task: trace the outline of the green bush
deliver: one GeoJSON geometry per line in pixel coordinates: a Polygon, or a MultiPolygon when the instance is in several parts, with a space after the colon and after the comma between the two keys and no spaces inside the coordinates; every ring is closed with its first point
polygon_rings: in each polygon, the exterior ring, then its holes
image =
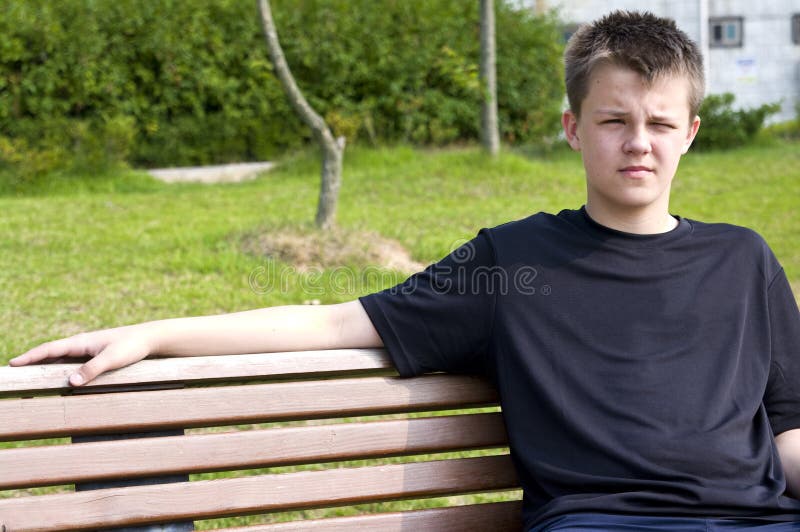
{"type": "Polygon", "coordinates": [[[699,150],[720,149],[727,149],[746,144],[752,141],[762,128],[765,120],[769,115],[777,113],[780,109],[780,105],[776,103],[762,105],[756,108],[746,109],[734,109],[733,104],[735,97],[730,92],[716,95],[709,95],[704,99],[699,112],[702,121],[699,132],[693,144],[694,148],[699,150]]]}
{"type": "Polygon", "coordinates": [[[0,189],[13,192],[29,188],[33,182],[65,165],[70,160],[67,153],[63,148],[54,147],[47,149],[32,148],[25,139],[0,136],[0,185],[0,189]]]}
{"type": "MultiPolygon", "coordinates": [[[[61,150],[79,166],[105,166],[123,161],[144,166],[211,163],[268,158],[309,140],[310,134],[289,108],[269,63],[254,0],[131,0],[99,1],[75,0],[6,0],[0,7],[0,130],[20,149],[39,151],[61,150]]],[[[287,60],[306,98],[340,135],[375,143],[402,141],[424,144],[438,144],[478,138],[480,95],[477,73],[479,50],[478,3],[459,0],[394,1],[354,0],[274,0],[273,11],[287,60]]],[[[537,17],[497,2],[498,100],[503,137],[510,142],[533,142],[556,133],[562,91],[559,35],[555,19],[537,17]]]]}
{"type": "Polygon", "coordinates": [[[795,119],[773,124],[765,128],[766,132],[772,136],[789,140],[796,140],[800,139],[800,102],[795,103],[795,119]]]}
{"type": "Polygon", "coordinates": [[[499,2],[504,5],[497,17],[496,24],[499,127],[504,138],[509,143],[538,143],[543,140],[549,140],[560,132],[561,105],[565,94],[562,57],[563,51],[563,37],[560,31],[554,31],[562,25],[554,18],[538,18],[528,9],[517,11],[508,8],[505,2],[499,2]]]}
{"type": "MultiPolygon", "coordinates": [[[[33,188],[52,174],[58,172],[64,175],[94,175],[107,173],[124,167],[124,161],[133,146],[135,127],[131,117],[117,116],[91,123],[84,120],[51,120],[40,123],[28,121],[26,125],[33,131],[38,131],[41,135],[37,142],[31,143],[23,137],[0,136],[0,192],[21,192],[33,188]]],[[[24,129],[23,125],[18,125],[18,129],[24,129]]]]}
{"type": "Polygon", "coordinates": [[[108,155],[142,165],[204,163],[262,156],[266,145],[274,151],[300,142],[301,127],[285,105],[280,87],[270,72],[254,16],[243,16],[256,8],[249,2],[209,0],[188,3],[169,0],[90,2],[83,0],[12,0],[0,9],[0,80],[0,126],[13,137],[22,137],[35,147],[70,146],[79,165],[105,165],[108,155]],[[106,145],[109,128],[115,131],[115,146],[106,145]],[[256,116],[261,123],[253,127],[256,116]]]}

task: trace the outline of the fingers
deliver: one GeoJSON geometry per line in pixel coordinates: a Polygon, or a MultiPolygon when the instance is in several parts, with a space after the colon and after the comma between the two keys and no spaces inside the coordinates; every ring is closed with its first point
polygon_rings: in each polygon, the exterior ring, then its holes
{"type": "Polygon", "coordinates": [[[100,353],[100,354],[78,368],[78,370],[69,377],[69,383],[73,386],[81,386],[91,381],[104,372],[120,366],[114,366],[114,361],[109,359],[109,353],[100,353]]]}
{"type": "Polygon", "coordinates": [[[108,371],[126,366],[143,359],[147,356],[147,351],[142,346],[124,342],[111,344],[105,349],[89,361],[78,368],[76,372],[69,377],[69,383],[73,386],[81,386],[93,380],[99,375],[108,371]]]}
{"type": "Polygon", "coordinates": [[[15,366],[21,366],[25,365],[46,362],[50,362],[65,357],[77,357],[92,356],[98,352],[104,346],[99,334],[95,333],[82,333],[74,336],[42,344],[10,360],[8,365],[15,366]]]}
{"type": "Polygon", "coordinates": [[[8,365],[21,366],[38,363],[48,364],[66,361],[70,358],[83,357],[93,357],[81,366],[69,377],[69,383],[73,386],[80,386],[92,381],[100,374],[138,362],[147,356],[150,348],[144,335],[134,326],[115,328],[79,334],[71,337],[44,343],[10,360],[8,365]]]}

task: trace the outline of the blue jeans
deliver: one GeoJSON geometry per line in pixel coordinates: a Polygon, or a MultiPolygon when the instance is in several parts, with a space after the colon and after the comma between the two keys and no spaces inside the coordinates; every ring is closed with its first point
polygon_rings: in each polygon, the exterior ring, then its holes
{"type": "Polygon", "coordinates": [[[662,517],[619,515],[593,513],[584,513],[580,514],[569,514],[555,518],[533,528],[528,532],[653,532],[658,531],[681,532],[732,532],[743,530],[750,532],[781,532],[800,531],[800,522],[778,522],[762,520],[744,519],[713,519],[689,517],[662,517]]]}

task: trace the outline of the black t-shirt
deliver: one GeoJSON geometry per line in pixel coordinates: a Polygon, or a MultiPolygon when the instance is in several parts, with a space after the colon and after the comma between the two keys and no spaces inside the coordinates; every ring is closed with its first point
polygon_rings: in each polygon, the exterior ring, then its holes
{"type": "Polygon", "coordinates": [[[784,272],[762,238],[747,228],[680,219],[676,229],[660,235],[637,235],[619,232],[597,224],[582,210],[542,214],[480,231],[476,238],[396,287],[360,299],[402,376],[435,371],[480,372],[489,375],[498,387],[513,456],[523,488],[525,527],[568,512],[593,512],[730,517],[763,517],[776,520],[800,519],[800,501],[783,496],[785,481],[772,435],[800,426],[800,315],[784,272]]]}

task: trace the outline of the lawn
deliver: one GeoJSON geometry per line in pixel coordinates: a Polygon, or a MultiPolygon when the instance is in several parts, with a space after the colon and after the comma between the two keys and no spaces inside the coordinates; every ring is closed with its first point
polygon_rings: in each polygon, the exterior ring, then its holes
{"type": "MultiPolygon", "coordinates": [[[[241,249],[243,237],[249,235],[307,226],[315,213],[319,164],[313,152],[286,158],[279,169],[249,183],[233,185],[162,185],[134,172],[96,181],[75,178],[50,196],[0,197],[0,288],[4,296],[0,304],[0,363],[39,342],[84,330],[165,317],[214,313],[318,299],[324,303],[346,300],[378,287],[354,276],[344,289],[330,270],[327,275],[302,274],[241,249]],[[256,288],[248,280],[259,273],[256,288]],[[263,272],[277,276],[265,282],[263,272]]],[[[339,210],[340,225],[351,230],[372,230],[400,242],[422,264],[435,260],[480,229],[543,210],[552,212],[581,205],[584,196],[582,170],[577,154],[559,151],[543,158],[529,158],[517,153],[505,153],[493,162],[474,147],[430,151],[398,147],[381,149],[349,148],[339,210]]],[[[748,225],[762,234],[773,248],[796,288],[800,282],[800,154],[797,144],[775,143],[727,152],[686,155],[674,187],[673,211],[690,218],[748,225]]],[[[401,279],[402,274],[384,275],[382,285],[401,279]]]]}
{"type": "MultiPolygon", "coordinates": [[[[323,272],[299,272],[291,266],[243,250],[242,242],[250,236],[299,229],[310,230],[317,198],[319,164],[315,154],[308,151],[285,158],[277,169],[249,183],[216,185],[164,185],[133,171],[99,178],[69,178],[39,189],[36,194],[0,197],[0,290],[4,296],[0,304],[0,363],[43,341],[91,329],[175,316],[210,314],[318,299],[323,303],[343,301],[401,280],[404,274],[388,271],[377,280],[363,274],[366,264],[353,261],[349,270],[333,269],[323,272]]],[[[421,264],[436,260],[482,228],[534,213],[581,206],[584,196],[582,168],[578,155],[561,149],[536,158],[509,151],[492,161],[475,146],[426,151],[407,147],[376,148],[350,147],[347,151],[338,220],[347,231],[373,231],[399,242],[421,264]]],[[[775,141],[754,147],[719,153],[688,154],[683,161],[674,187],[672,211],[688,218],[748,225],[764,236],[780,259],[796,291],[800,288],[800,154],[799,144],[775,141]]]]}

